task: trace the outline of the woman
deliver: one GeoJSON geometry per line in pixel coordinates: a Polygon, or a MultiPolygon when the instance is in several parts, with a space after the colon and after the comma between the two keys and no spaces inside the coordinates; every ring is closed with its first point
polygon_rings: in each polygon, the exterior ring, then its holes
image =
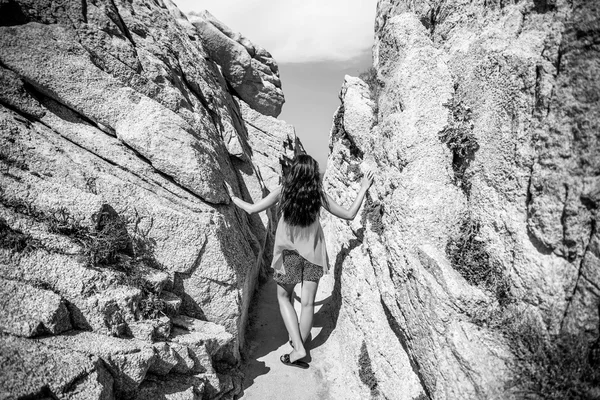
{"type": "Polygon", "coordinates": [[[340,218],[350,220],[355,217],[373,180],[372,171],[367,172],[362,181],[361,188],[351,207],[346,209],[339,205],[328,195],[324,193],[319,173],[319,165],[312,157],[302,154],[295,157],[283,179],[283,184],[275,189],[267,196],[255,204],[248,203],[233,195],[229,187],[230,196],[234,204],[250,214],[258,213],[279,202],[280,218],[276,233],[272,266],[274,270],[274,279],[277,283],[277,293],[280,311],[293,346],[293,352],[281,356],[281,360],[284,364],[301,368],[308,368],[308,363],[299,360],[306,356],[304,344],[310,333],[313,322],[315,298],[319,280],[328,269],[328,261],[323,232],[320,224],[319,217],[321,207],[340,218]],[[301,313],[299,321],[292,303],[294,288],[297,283],[302,283],[301,304],[301,313]]]}

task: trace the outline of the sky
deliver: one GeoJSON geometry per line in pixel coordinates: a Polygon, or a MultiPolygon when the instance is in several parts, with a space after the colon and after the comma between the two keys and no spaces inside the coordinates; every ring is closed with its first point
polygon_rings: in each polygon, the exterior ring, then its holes
{"type": "Polygon", "coordinates": [[[340,103],[338,96],[345,74],[355,76],[371,67],[371,48],[373,41],[373,30],[377,0],[201,0],[173,0],[183,12],[207,10],[233,30],[241,33],[254,43],[268,50],[279,65],[282,87],[286,101],[279,118],[293,125],[307,152],[316,159],[324,171],[328,152],[328,138],[333,115],[340,103]]]}

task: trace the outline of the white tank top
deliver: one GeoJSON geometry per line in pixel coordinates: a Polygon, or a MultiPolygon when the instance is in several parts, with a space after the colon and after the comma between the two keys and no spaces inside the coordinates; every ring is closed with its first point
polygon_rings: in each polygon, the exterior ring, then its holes
{"type": "Polygon", "coordinates": [[[281,217],[278,224],[275,237],[273,260],[271,265],[274,270],[285,275],[285,270],[283,264],[283,250],[295,250],[306,260],[323,268],[324,273],[328,273],[328,259],[323,231],[318,217],[311,225],[304,227],[290,225],[281,217]]]}

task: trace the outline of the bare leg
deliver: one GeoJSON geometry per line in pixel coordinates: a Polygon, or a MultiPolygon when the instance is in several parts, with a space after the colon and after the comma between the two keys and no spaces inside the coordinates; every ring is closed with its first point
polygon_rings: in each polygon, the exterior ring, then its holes
{"type": "Polygon", "coordinates": [[[308,281],[303,281],[301,299],[300,331],[302,342],[306,341],[310,333],[313,324],[314,310],[314,303],[318,286],[318,282],[308,281]]]}
{"type": "Polygon", "coordinates": [[[286,285],[283,287],[278,284],[277,287],[277,296],[281,314],[288,333],[292,340],[294,349],[290,354],[290,361],[293,362],[306,356],[306,354],[300,334],[297,315],[291,301],[293,293],[294,285],[286,285]]]}

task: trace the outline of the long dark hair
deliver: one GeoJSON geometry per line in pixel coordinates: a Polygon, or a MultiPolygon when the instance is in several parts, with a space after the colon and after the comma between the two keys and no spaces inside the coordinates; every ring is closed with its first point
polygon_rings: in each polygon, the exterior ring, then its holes
{"type": "Polygon", "coordinates": [[[306,227],[310,225],[317,219],[321,206],[328,203],[324,191],[323,191],[318,162],[308,155],[304,154],[299,154],[292,160],[291,164],[284,173],[280,204],[280,212],[287,223],[291,225],[306,227]]]}

